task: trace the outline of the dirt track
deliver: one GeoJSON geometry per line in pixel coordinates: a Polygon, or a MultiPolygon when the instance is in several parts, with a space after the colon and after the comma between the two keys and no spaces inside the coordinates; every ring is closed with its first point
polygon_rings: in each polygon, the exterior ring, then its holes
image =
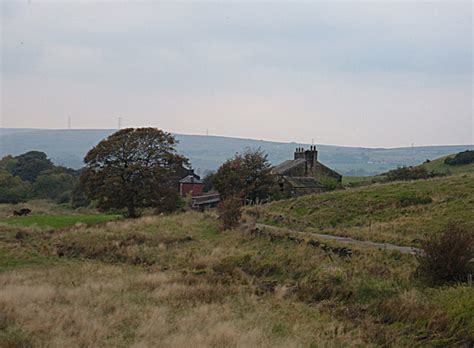
{"type": "Polygon", "coordinates": [[[376,242],[365,240],[359,240],[347,237],[343,237],[334,235],[309,232],[296,231],[296,230],[285,228],[280,228],[264,224],[258,223],[255,226],[263,230],[267,229],[279,231],[308,236],[335,241],[348,244],[365,246],[375,248],[382,250],[396,250],[402,253],[409,254],[417,254],[422,253],[422,249],[417,248],[408,246],[400,246],[388,243],[384,243],[376,242]]]}

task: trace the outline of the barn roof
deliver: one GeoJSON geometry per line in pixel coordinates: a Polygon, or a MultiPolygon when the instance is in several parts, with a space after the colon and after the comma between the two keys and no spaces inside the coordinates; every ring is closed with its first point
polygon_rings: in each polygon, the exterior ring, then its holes
{"type": "Polygon", "coordinates": [[[277,174],[283,174],[287,172],[287,171],[305,163],[307,161],[304,159],[300,158],[298,159],[285,161],[278,165],[272,168],[272,173],[277,174]]]}
{"type": "Polygon", "coordinates": [[[197,178],[193,175],[189,175],[179,181],[180,183],[187,184],[203,184],[203,182],[199,179],[197,178]]]}

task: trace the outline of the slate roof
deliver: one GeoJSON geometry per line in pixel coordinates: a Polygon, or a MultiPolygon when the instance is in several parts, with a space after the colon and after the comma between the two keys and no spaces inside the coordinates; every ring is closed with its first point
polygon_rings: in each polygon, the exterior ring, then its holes
{"type": "Polygon", "coordinates": [[[316,178],[310,177],[296,177],[284,176],[284,179],[288,181],[294,188],[324,188],[325,186],[317,181],[316,178]]]}
{"type": "Polygon", "coordinates": [[[305,159],[299,158],[301,159],[289,160],[285,161],[278,165],[272,168],[272,173],[276,174],[280,174],[280,175],[285,173],[289,170],[300,165],[305,163],[306,161],[305,159]]]}
{"type": "Polygon", "coordinates": [[[203,184],[203,182],[192,175],[189,175],[179,181],[180,183],[187,184],[203,184]]]}

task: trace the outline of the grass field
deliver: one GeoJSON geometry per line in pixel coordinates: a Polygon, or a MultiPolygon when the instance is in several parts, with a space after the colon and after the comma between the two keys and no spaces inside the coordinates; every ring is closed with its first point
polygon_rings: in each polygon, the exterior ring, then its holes
{"type": "Polygon", "coordinates": [[[418,246],[420,241],[428,236],[441,230],[450,221],[458,222],[470,228],[474,228],[474,174],[464,174],[417,181],[386,183],[313,195],[282,201],[277,201],[252,211],[260,222],[278,226],[350,237],[358,239],[378,241],[410,246],[418,246]]]}
{"type": "Polygon", "coordinates": [[[11,347],[25,346],[74,347],[95,346],[108,347],[133,346],[190,347],[238,347],[433,346],[471,346],[474,342],[474,289],[462,285],[435,289],[422,287],[411,277],[417,265],[415,257],[387,251],[355,247],[352,258],[341,258],[316,248],[286,240],[276,241],[251,236],[252,220],[246,216],[244,226],[238,230],[221,232],[214,214],[185,213],[175,215],[108,222],[104,224],[88,226],[82,225],[55,231],[37,228],[4,225],[0,227],[0,346],[11,347]]]}
{"type": "Polygon", "coordinates": [[[42,200],[34,200],[26,203],[14,205],[12,204],[0,204],[0,225],[6,225],[42,228],[57,229],[62,229],[71,227],[77,224],[82,224],[91,225],[116,220],[122,217],[116,214],[100,214],[95,210],[86,208],[74,209],[66,205],[60,205],[50,202],[42,200]],[[21,209],[22,208],[29,208],[33,212],[27,216],[14,216],[12,211],[21,209]]]}
{"type": "MultiPolygon", "coordinates": [[[[474,231],[474,173],[416,181],[380,184],[307,196],[246,209],[241,227],[231,231],[221,231],[215,214],[190,212],[164,216],[149,216],[132,220],[119,219],[117,215],[101,215],[91,210],[78,211],[44,202],[28,202],[34,213],[27,217],[10,217],[15,206],[0,205],[0,347],[190,347],[420,347],[474,347],[474,288],[463,283],[430,288],[414,276],[419,262],[414,255],[362,246],[352,246],[352,257],[345,257],[287,238],[277,239],[252,233],[257,222],[310,232],[319,232],[417,247],[422,239],[441,230],[452,220],[474,231]]],[[[340,246],[337,241],[323,241],[331,246],[340,246]]]]}
{"type": "Polygon", "coordinates": [[[7,217],[0,218],[0,224],[5,224],[19,226],[27,226],[43,228],[61,229],[73,226],[77,224],[86,224],[90,225],[120,219],[120,215],[102,214],[75,214],[73,215],[38,215],[7,217]]]}

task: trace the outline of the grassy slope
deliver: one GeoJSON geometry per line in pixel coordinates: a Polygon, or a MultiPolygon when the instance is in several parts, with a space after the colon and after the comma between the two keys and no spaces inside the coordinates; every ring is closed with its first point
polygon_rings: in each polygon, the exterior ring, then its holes
{"type": "Polygon", "coordinates": [[[387,242],[404,245],[418,245],[419,240],[442,229],[449,221],[457,221],[474,228],[474,174],[465,174],[417,181],[388,183],[301,197],[289,200],[275,202],[261,208],[257,212],[260,221],[265,223],[302,229],[322,231],[326,233],[353,237],[359,239],[387,242]]]}
{"type": "Polygon", "coordinates": [[[470,173],[474,173],[474,163],[463,165],[448,165],[444,163],[445,159],[452,156],[445,156],[429,162],[426,162],[419,166],[426,168],[425,169],[432,172],[443,174],[455,174],[470,173]]]}
{"type": "MultiPolygon", "coordinates": [[[[448,175],[457,174],[465,174],[474,173],[474,163],[469,164],[465,165],[459,165],[451,166],[444,163],[444,160],[449,157],[454,155],[444,156],[445,157],[438,158],[429,162],[425,162],[415,167],[424,167],[427,171],[432,172],[439,174],[444,174],[448,175]]],[[[379,182],[383,182],[385,176],[381,175],[374,176],[344,176],[342,182],[343,186],[362,185],[367,185],[379,182]]]]}
{"type": "Polygon", "coordinates": [[[426,289],[415,286],[411,275],[416,266],[415,258],[409,255],[355,247],[353,258],[347,259],[328,255],[321,250],[289,241],[272,242],[268,239],[252,237],[245,227],[238,231],[219,232],[215,217],[209,214],[187,213],[162,217],[146,217],[138,220],[111,222],[98,226],[77,226],[69,230],[55,231],[7,226],[0,227],[0,346],[36,345],[49,346],[154,346],[159,342],[161,346],[185,347],[190,346],[285,346],[369,346],[378,345],[399,346],[468,345],[474,343],[474,288],[460,286],[438,289],[426,289]]]}

